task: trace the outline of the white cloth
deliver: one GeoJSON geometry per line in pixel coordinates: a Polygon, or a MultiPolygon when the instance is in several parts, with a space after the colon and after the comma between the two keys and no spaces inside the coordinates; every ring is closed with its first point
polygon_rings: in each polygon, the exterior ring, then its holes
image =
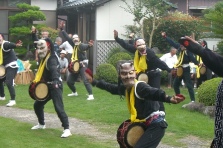
{"type": "Polygon", "coordinates": [[[72,54],[73,52],[73,47],[68,43],[70,42],[66,41],[62,43],[59,47],[59,48],[63,48],[66,52],[72,54]]]}
{"type": "Polygon", "coordinates": [[[166,63],[169,68],[173,68],[174,66],[177,62],[177,56],[176,55],[172,56],[171,55],[170,53],[168,53],[164,54],[161,58],[160,56],[160,60],[166,63]]]}

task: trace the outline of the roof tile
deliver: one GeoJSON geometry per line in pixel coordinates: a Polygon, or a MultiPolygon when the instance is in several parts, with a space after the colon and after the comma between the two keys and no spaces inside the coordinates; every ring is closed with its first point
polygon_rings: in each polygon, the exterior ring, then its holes
{"type": "Polygon", "coordinates": [[[69,2],[64,4],[63,7],[68,7],[77,6],[89,4],[94,2],[101,1],[99,0],[69,0],[69,2]]]}

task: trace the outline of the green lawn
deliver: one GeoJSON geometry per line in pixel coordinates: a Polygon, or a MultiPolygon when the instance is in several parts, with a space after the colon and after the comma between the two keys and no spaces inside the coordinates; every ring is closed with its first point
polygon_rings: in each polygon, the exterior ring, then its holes
{"type": "MultiPolygon", "coordinates": [[[[105,91],[103,91],[97,88],[93,88],[93,92],[95,100],[91,101],[87,101],[87,92],[83,84],[79,82],[76,85],[79,96],[77,97],[67,97],[67,94],[71,92],[68,88],[66,84],[64,84],[64,92],[63,94],[65,109],[69,117],[73,117],[90,122],[99,128],[99,130],[111,133],[115,133],[119,125],[125,120],[129,118],[126,102],[125,100],[120,100],[120,96],[115,96],[105,91]]],[[[74,142],[76,147],[98,147],[110,147],[108,143],[106,144],[91,140],[87,137],[74,135],[70,138],[59,140],[61,138],[54,135],[60,135],[61,130],[57,129],[48,129],[40,132],[36,135],[28,130],[31,125],[27,124],[28,125],[9,119],[1,118],[2,124],[1,133],[5,133],[7,134],[1,134],[0,139],[0,143],[4,145],[4,147],[11,147],[10,144],[15,145],[15,147],[52,147],[60,147],[66,140],[66,147],[74,147],[74,142]],[[6,133],[12,130],[14,134],[6,133]],[[36,143],[31,146],[26,145],[31,143],[36,143]],[[20,129],[16,126],[22,127],[20,129]]],[[[176,141],[181,138],[192,135],[209,141],[213,138],[214,132],[214,120],[200,113],[188,111],[180,106],[190,101],[187,90],[188,89],[182,88],[182,92],[186,97],[185,101],[177,105],[165,103],[166,111],[166,118],[168,125],[167,131],[165,137],[162,139],[162,143],[178,146],[181,144],[176,141]]],[[[28,94],[28,85],[20,85],[16,86],[17,100],[17,104],[15,107],[33,110],[33,104],[34,100],[31,99],[28,94]]],[[[51,100],[45,107],[45,112],[55,113],[51,100]]],[[[8,101],[9,97],[7,88],[5,88],[6,96],[7,100],[0,102],[0,105],[5,105],[8,101]]],[[[173,89],[162,88],[170,95],[174,94],[173,89]]]]}

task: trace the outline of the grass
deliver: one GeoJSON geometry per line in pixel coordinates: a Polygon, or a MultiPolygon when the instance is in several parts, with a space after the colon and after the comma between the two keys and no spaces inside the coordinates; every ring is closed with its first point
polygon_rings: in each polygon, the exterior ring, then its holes
{"type": "Polygon", "coordinates": [[[58,136],[54,136],[56,135],[60,135],[62,131],[55,129],[50,129],[48,128],[44,130],[36,130],[34,131],[30,130],[30,124],[25,123],[16,121],[16,120],[4,118],[0,117],[1,123],[1,124],[5,126],[1,126],[0,131],[1,132],[0,139],[1,147],[20,148],[26,148],[24,147],[31,148],[60,148],[64,147],[69,148],[99,148],[103,148],[107,147],[107,145],[91,139],[90,138],[78,135],[78,136],[73,134],[73,136],[72,137],[63,139],[58,136]]]}
{"type": "MultiPolygon", "coordinates": [[[[98,127],[100,131],[105,131],[112,134],[115,134],[118,127],[122,122],[130,117],[125,100],[120,100],[120,96],[114,96],[107,92],[94,87],[93,88],[93,92],[95,100],[91,101],[87,101],[86,89],[83,84],[78,82],[76,85],[79,96],[77,97],[67,97],[67,94],[71,92],[68,88],[66,84],[64,84],[64,92],[63,94],[65,109],[69,117],[74,117],[88,122],[98,127]]],[[[8,130],[12,131],[14,134],[7,133],[7,135],[1,133],[0,141],[5,147],[8,146],[8,140],[12,140],[10,143],[18,147],[23,147],[34,142],[31,147],[58,147],[62,144],[66,143],[66,147],[73,147],[75,142],[75,147],[98,147],[111,147],[109,143],[104,143],[90,139],[87,137],[74,135],[70,138],[61,140],[54,135],[61,135],[61,130],[57,129],[49,129],[35,133],[30,132],[27,128],[30,129],[31,125],[22,123],[11,119],[1,118],[2,124],[4,128],[0,128],[0,132],[3,133],[8,132],[8,130]],[[22,133],[18,137],[18,133],[22,133]]],[[[186,97],[185,101],[177,105],[165,103],[166,113],[166,119],[169,126],[163,139],[162,142],[173,146],[181,146],[183,145],[177,141],[182,138],[193,135],[202,139],[210,141],[214,135],[214,120],[200,113],[186,110],[181,107],[184,104],[190,101],[187,89],[183,88],[181,90],[186,97]]],[[[33,106],[34,100],[31,99],[28,94],[28,85],[20,85],[16,86],[17,100],[17,104],[15,107],[26,109],[33,110],[33,106]]],[[[50,100],[45,107],[45,112],[55,113],[52,102],[50,100]]],[[[5,105],[8,101],[9,97],[7,87],[5,89],[7,101],[0,101],[0,105],[5,105]]],[[[173,89],[162,88],[168,93],[166,94],[172,95],[174,94],[173,89]]]]}

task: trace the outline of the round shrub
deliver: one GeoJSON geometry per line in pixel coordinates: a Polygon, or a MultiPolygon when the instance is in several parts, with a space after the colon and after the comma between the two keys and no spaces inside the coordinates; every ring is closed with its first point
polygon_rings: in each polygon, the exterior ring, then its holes
{"type": "Polygon", "coordinates": [[[94,77],[95,79],[100,80],[105,80],[107,82],[113,83],[117,83],[118,81],[118,75],[116,69],[113,65],[109,64],[105,63],[107,64],[102,64],[97,67],[96,70],[96,75],[94,77]]]}
{"type": "Polygon", "coordinates": [[[23,58],[25,55],[27,51],[27,49],[23,47],[18,47],[14,49],[14,50],[16,54],[19,59],[23,59],[23,58]]]}
{"type": "Polygon", "coordinates": [[[202,83],[199,87],[197,93],[198,91],[198,99],[200,103],[204,103],[205,106],[211,106],[215,105],[215,104],[217,89],[219,85],[219,84],[222,80],[222,78],[215,78],[208,80],[202,83]]]}
{"type": "Polygon", "coordinates": [[[114,54],[108,59],[108,63],[114,66],[115,68],[117,65],[118,61],[123,60],[132,60],[131,54],[130,56],[128,53],[124,52],[119,52],[115,54],[114,54]]]}

